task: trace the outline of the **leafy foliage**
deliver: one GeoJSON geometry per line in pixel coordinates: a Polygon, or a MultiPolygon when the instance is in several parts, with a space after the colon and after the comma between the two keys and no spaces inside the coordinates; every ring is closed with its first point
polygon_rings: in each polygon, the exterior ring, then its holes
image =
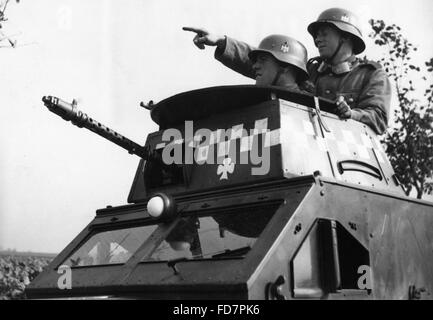
{"type": "Polygon", "coordinates": [[[8,256],[0,256],[0,300],[19,299],[24,299],[25,297],[24,289],[38,274],[42,272],[44,268],[48,265],[51,260],[50,258],[32,257],[8,256]]]}
{"type": "Polygon", "coordinates": [[[432,178],[433,174],[433,134],[432,130],[433,116],[433,85],[431,77],[433,70],[433,58],[422,68],[411,63],[411,54],[418,49],[402,35],[400,26],[394,25],[387,25],[381,20],[369,20],[373,31],[370,35],[378,46],[383,46],[386,50],[386,55],[380,60],[388,75],[395,85],[397,91],[398,107],[395,111],[394,127],[389,129],[384,139],[386,146],[386,151],[394,168],[407,195],[415,188],[418,198],[422,198],[424,192],[431,193],[433,188],[432,178]],[[430,85],[424,92],[422,100],[417,99],[419,92],[414,86],[413,79],[430,81],[430,85]],[[420,77],[422,72],[430,76],[430,80],[425,76],[420,77]]]}

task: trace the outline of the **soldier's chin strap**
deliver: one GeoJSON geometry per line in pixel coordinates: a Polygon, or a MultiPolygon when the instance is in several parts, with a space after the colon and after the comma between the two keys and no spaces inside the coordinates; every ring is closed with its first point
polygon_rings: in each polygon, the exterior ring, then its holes
{"type": "Polygon", "coordinates": [[[277,86],[278,84],[278,82],[281,76],[284,72],[283,68],[282,70],[281,68],[276,74],[271,84],[273,86],[277,86]]]}
{"type": "Polygon", "coordinates": [[[339,52],[344,42],[342,38],[340,38],[339,41],[339,43],[335,51],[332,56],[328,59],[325,59],[325,63],[326,61],[327,63],[332,65],[333,64],[332,62],[333,60],[339,52]]]}
{"type": "Polygon", "coordinates": [[[322,72],[327,69],[328,65],[332,69],[333,64],[332,62],[333,60],[339,52],[344,42],[341,37],[339,40],[339,43],[336,49],[331,57],[327,59],[323,59],[321,63],[318,68],[318,72],[322,72]]]}
{"type": "Polygon", "coordinates": [[[337,48],[332,56],[328,59],[324,59],[318,68],[318,72],[322,72],[327,69],[328,65],[330,67],[332,71],[336,74],[340,74],[349,72],[351,69],[351,65],[347,60],[339,63],[337,64],[333,64],[332,62],[340,50],[344,42],[340,37],[338,48],[337,46],[337,48]]]}

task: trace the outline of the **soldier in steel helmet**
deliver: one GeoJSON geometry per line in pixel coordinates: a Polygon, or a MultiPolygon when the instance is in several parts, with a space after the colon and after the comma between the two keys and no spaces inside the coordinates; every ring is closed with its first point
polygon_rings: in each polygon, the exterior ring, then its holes
{"type": "Polygon", "coordinates": [[[216,46],[215,58],[233,70],[256,80],[256,85],[267,85],[280,86],[295,91],[302,92],[307,89],[306,82],[308,75],[306,67],[307,59],[307,51],[303,44],[293,38],[283,35],[271,35],[263,39],[257,48],[255,48],[243,42],[224,36],[214,35],[201,28],[196,28],[184,27],[183,30],[195,32],[194,44],[200,49],[204,49],[205,45],[216,46]]]}
{"type": "Polygon", "coordinates": [[[309,77],[306,69],[307,55],[305,47],[298,41],[290,37],[282,35],[270,35],[262,40],[257,48],[251,50],[248,54],[254,73],[256,81],[256,85],[270,85],[281,86],[291,90],[300,91],[299,86],[309,77]]]}
{"type": "Polygon", "coordinates": [[[385,72],[378,63],[366,60],[361,60],[355,56],[365,51],[365,46],[360,29],[357,17],[348,10],[337,8],[331,8],[321,13],[316,21],[310,24],[307,29],[312,36],[315,44],[319,51],[320,56],[309,60],[307,67],[310,74],[310,79],[315,89],[315,95],[336,101],[337,107],[337,112],[341,118],[346,119],[350,118],[367,124],[379,134],[383,133],[387,126],[387,119],[390,105],[391,89],[389,80],[385,72]]]}

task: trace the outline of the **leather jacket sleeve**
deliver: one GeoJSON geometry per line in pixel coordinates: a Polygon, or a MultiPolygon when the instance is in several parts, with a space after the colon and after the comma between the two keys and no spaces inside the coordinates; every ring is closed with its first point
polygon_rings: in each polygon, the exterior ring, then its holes
{"type": "Polygon", "coordinates": [[[252,67],[253,64],[251,62],[248,55],[254,48],[246,43],[231,38],[226,36],[226,42],[224,48],[217,48],[215,51],[215,58],[222,63],[227,67],[245,76],[250,78],[255,79],[255,73],[252,67]]]}

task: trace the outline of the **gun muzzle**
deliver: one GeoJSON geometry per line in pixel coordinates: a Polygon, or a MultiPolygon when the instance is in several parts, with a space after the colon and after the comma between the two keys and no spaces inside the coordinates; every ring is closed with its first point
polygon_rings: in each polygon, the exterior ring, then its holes
{"type": "Polygon", "coordinates": [[[42,100],[46,107],[52,112],[63,118],[65,120],[79,123],[80,118],[84,115],[77,109],[75,99],[72,104],[64,101],[56,97],[50,96],[43,96],[42,100]]]}

